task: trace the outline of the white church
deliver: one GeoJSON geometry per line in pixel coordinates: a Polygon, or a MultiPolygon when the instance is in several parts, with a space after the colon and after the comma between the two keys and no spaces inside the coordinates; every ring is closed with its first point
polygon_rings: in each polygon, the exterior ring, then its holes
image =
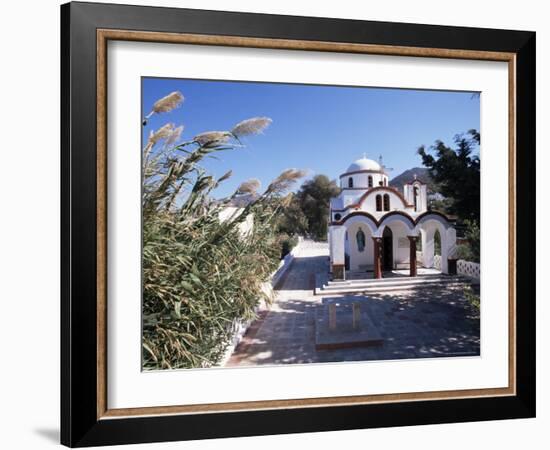
{"type": "Polygon", "coordinates": [[[347,272],[366,277],[382,278],[384,274],[396,270],[408,269],[410,276],[417,276],[417,264],[427,268],[434,268],[434,237],[439,231],[441,246],[441,272],[449,273],[448,259],[452,257],[456,246],[456,232],[452,221],[442,213],[428,210],[427,197],[427,186],[415,177],[406,184],[402,193],[388,185],[388,176],[385,167],[380,163],[364,157],[352,163],[340,177],[341,193],[330,201],[329,236],[330,260],[332,276],[334,280],[346,279],[347,272]],[[417,237],[421,240],[421,260],[417,262],[417,237]]]}

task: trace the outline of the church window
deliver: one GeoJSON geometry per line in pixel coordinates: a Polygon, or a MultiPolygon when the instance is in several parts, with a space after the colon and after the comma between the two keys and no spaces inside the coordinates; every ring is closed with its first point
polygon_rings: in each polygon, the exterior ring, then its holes
{"type": "Polygon", "coordinates": [[[356,238],[358,250],[359,252],[363,252],[365,248],[365,235],[361,228],[360,227],[358,231],[356,234],[356,238]]]}
{"type": "Polygon", "coordinates": [[[369,175],[368,178],[368,185],[369,189],[371,187],[373,187],[373,179],[372,175],[369,175]]]}
{"type": "Polygon", "coordinates": [[[414,202],[414,210],[417,211],[418,209],[418,188],[416,185],[413,190],[414,202]]]}
{"type": "Polygon", "coordinates": [[[338,213],[334,215],[334,219],[337,221],[339,221],[341,218],[341,214],[338,213]]]}
{"type": "Polygon", "coordinates": [[[382,211],[382,197],[379,193],[377,196],[376,194],[376,211],[382,211]]]}
{"type": "Polygon", "coordinates": [[[353,178],[351,177],[349,178],[348,179],[348,186],[349,188],[353,188],[353,178]]]}
{"type": "Polygon", "coordinates": [[[390,209],[390,199],[389,194],[384,194],[384,211],[389,211],[390,209]]]}

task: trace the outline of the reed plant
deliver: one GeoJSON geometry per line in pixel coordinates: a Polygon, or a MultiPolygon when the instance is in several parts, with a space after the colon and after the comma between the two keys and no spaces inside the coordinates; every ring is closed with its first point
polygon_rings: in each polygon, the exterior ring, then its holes
{"type": "MultiPolygon", "coordinates": [[[[143,152],[142,227],[142,277],[143,285],[142,308],[142,365],[145,370],[211,367],[219,363],[232,337],[238,322],[253,319],[259,301],[271,301],[263,286],[280,263],[280,240],[277,235],[277,217],[284,204],[284,194],[305,172],[289,168],[276,178],[260,193],[260,182],[255,179],[244,181],[232,195],[222,200],[215,200],[214,190],[232,175],[231,171],[217,179],[205,171],[201,164],[204,159],[225,151],[237,151],[244,146],[243,137],[262,133],[272,121],[267,117],[257,117],[240,122],[232,130],[204,132],[182,143],[183,127],[169,123],[150,133],[143,152]],[[242,208],[230,208],[244,195],[248,200],[242,208]],[[249,218],[254,222],[252,227],[242,227],[249,218]]],[[[153,112],[163,112],[158,106],[153,112]]]]}

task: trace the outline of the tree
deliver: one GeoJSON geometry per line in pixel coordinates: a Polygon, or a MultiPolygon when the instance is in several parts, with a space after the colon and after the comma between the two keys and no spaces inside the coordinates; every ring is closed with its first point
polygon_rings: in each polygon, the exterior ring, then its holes
{"type": "Polygon", "coordinates": [[[289,193],[282,209],[278,223],[278,232],[291,236],[298,235],[305,235],[308,231],[308,221],[301,207],[300,200],[295,194],[289,193]]]}
{"type": "Polygon", "coordinates": [[[456,148],[451,148],[438,139],[427,151],[425,146],[419,147],[418,153],[422,158],[423,165],[428,168],[430,175],[436,184],[438,190],[447,200],[446,205],[449,213],[457,215],[462,220],[471,220],[479,222],[480,206],[480,165],[479,156],[473,152],[480,147],[480,133],[473,129],[464,134],[455,135],[454,141],[456,148]]]}
{"type": "Polygon", "coordinates": [[[338,195],[340,190],[335,181],[331,181],[326,175],[317,175],[310,180],[305,181],[296,195],[301,209],[307,220],[307,230],[312,237],[319,240],[324,240],[327,238],[329,211],[330,213],[330,199],[338,195]]]}

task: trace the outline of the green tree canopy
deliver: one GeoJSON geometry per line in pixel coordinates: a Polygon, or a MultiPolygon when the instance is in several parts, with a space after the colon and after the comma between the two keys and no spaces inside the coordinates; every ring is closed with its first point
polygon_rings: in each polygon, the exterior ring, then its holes
{"type": "Polygon", "coordinates": [[[290,236],[297,235],[305,235],[308,231],[308,221],[301,207],[300,200],[297,195],[290,193],[287,197],[284,205],[282,209],[278,223],[278,232],[286,234],[290,236]]]}
{"type": "Polygon", "coordinates": [[[307,230],[312,237],[319,240],[325,240],[327,236],[329,211],[330,209],[330,199],[339,194],[340,190],[335,181],[331,180],[325,175],[317,175],[311,179],[304,182],[296,195],[297,200],[307,220],[307,230]]]}
{"type": "Polygon", "coordinates": [[[479,156],[473,152],[480,147],[480,133],[473,129],[464,134],[456,135],[454,139],[455,148],[451,148],[441,141],[437,141],[428,149],[424,146],[419,147],[418,153],[422,158],[423,165],[428,168],[430,175],[436,184],[438,190],[446,199],[446,206],[449,213],[457,215],[459,219],[479,222],[480,206],[480,163],[479,156]]]}

